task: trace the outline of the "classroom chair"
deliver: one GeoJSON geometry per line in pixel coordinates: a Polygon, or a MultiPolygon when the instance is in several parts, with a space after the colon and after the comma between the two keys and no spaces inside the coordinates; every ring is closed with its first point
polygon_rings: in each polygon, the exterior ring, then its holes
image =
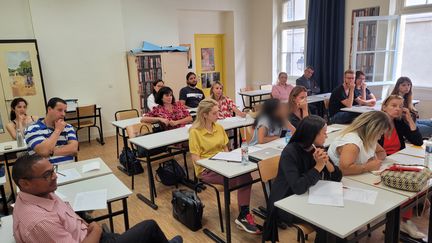
{"type": "MultiPolygon", "coordinates": [[[[127,110],[122,110],[115,112],[115,121],[122,120],[139,117],[139,115],[138,110],[134,109],[129,109],[127,110]]],[[[120,132],[119,134],[119,129],[120,128],[116,127],[116,142],[117,154],[117,158],[119,158],[119,136],[121,137],[123,136],[120,132]]]]}
{"type": "MultiPolygon", "coordinates": [[[[266,183],[271,191],[271,182],[276,178],[278,171],[280,156],[275,157],[271,158],[258,162],[258,170],[260,177],[266,204],[268,203],[269,196],[267,192],[266,183]]],[[[296,224],[289,225],[297,229],[297,241],[304,243],[308,239],[308,235],[314,232],[314,229],[309,225],[305,223],[296,223],[296,224]]]]}
{"type": "MultiPolygon", "coordinates": [[[[221,232],[224,233],[223,218],[222,214],[220,198],[220,194],[222,191],[222,193],[224,192],[224,188],[223,185],[208,183],[204,181],[200,180],[198,180],[198,183],[203,184],[212,188],[215,192],[217,201],[219,218],[220,224],[221,232]]],[[[195,180],[197,178],[194,172],[194,176],[195,180]]]]}
{"type": "Polygon", "coordinates": [[[264,85],[260,85],[260,90],[267,90],[271,91],[273,86],[272,84],[266,84],[264,85]]]}
{"type": "Polygon", "coordinates": [[[77,107],[76,110],[77,117],[77,122],[71,123],[72,126],[76,128],[76,133],[77,139],[78,141],[78,132],[80,129],[87,128],[88,130],[88,138],[89,144],[91,139],[90,132],[90,128],[95,126],[98,130],[100,138],[102,139],[102,135],[100,127],[97,125],[96,118],[96,106],[94,103],[93,105],[81,106],[77,107]]]}

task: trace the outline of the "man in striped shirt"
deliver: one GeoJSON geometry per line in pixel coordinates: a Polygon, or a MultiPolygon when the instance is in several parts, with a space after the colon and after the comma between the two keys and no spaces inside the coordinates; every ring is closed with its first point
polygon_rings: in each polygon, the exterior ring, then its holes
{"type": "Polygon", "coordinates": [[[30,154],[36,153],[37,154],[44,157],[49,157],[50,163],[64,163],[73,161],[78,149],[78,143],[75,132],[72,126],[64,121],[67,107],[66,102],[60,98],[54,97],[49,100],[47,106],[47,113],[45,118],[41,118],[36,122],[25,129],[25,139],[27,143],[30,154]]]}
{"type": "Polygon", "coordinates": [[[13,180],[20,189],[18,193],[14,208],[13,219],[13,235],[17,243],[86,243],[90,242],[111,243],[125,243],[129,242],[140,243],[182,243],[182,239],[179,235],[169,241],[155,221],[151,220],[147,220],[137,224],[122,234],[109,233],[103,232],[101,227],[95,222],[88,224],[75,213],[70,205],[59,198],[54,192],[57,188],[57,174],[54,165],[50,163],[47,159],[35,154],[32,155],[26,154],[16,160],[13,169],[13,180]]]}

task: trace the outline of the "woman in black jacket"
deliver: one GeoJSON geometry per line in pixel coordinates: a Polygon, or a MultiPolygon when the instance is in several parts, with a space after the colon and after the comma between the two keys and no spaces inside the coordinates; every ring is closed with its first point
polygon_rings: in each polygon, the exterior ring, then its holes
{"type": "Polygon", "coordinates": [[[382,109],[391,119],[393,127],[391,134],[384,135],[379,141],[379,143],[385,150],[388,156],[405,148],[405,139],[415,145],[420,146],[423,144],[423,140],[422,136],[417,127],[415,122],[410,114],[409,109],[404,107],[404,100],[402,96],[396,95],[391,95],[385,99],[382,105],[382,109]]]}
{"type": "MultiPolygon", "coordinates": [[[[318,116],[312,115],[303,119],[299,124],[296,131],[288,144],[284,149],[281,156],[279,164],[278,174],[272,186],[267,207],[269,213],[265,223],[264,230],[263,240],[278,241],[277,223],[279,219],[287,224],[304,222],[302,220],[275,207],[274,204],[277,201],[295,194],[300,195],[308,191],[309,188],[317,183],[320,179],[336,181],[341,181],[342,174],[338,167],[331,162],[326,152],[322,148],[327,137],[326,132],[327,128],[325,120],[318,116]]],[[[314,242],[323,242],[324,240],[321,231],[317,230],[317,235],[314,242]]]]}

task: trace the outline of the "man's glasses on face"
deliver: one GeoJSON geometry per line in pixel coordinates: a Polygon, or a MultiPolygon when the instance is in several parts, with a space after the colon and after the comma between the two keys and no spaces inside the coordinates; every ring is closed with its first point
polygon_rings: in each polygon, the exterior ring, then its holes
{"type": "Polygon", "coordinates": [[[25,177],[24,179],[32,180],[33,179],[40,179],[51,180],[53,178],[54,174],[59,173],[57,172],[58,170],[58,165],[54,165],[52,170],[47,171],[42,174],[41,176],[25,177]]]}

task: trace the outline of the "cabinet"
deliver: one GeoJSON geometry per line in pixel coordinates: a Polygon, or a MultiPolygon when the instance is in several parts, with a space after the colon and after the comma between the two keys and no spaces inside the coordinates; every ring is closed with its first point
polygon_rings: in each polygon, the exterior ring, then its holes
{"type": "Polygon", "coordinates": [[[187,57],[187,53],[183,52],[152,52],[150,53],[128,53],[127,58],[128,66],[132,108],[136,109],[142,114],[148,111],[147,104],[147,97],[152,93],[153,89],[152,83],[157,80],[161,79],[165,82],[165,86],[170,87],[173,91],[175,99],[178,100],[179,90],[186,85],[186,75],[188,71],[187,57]]]}

